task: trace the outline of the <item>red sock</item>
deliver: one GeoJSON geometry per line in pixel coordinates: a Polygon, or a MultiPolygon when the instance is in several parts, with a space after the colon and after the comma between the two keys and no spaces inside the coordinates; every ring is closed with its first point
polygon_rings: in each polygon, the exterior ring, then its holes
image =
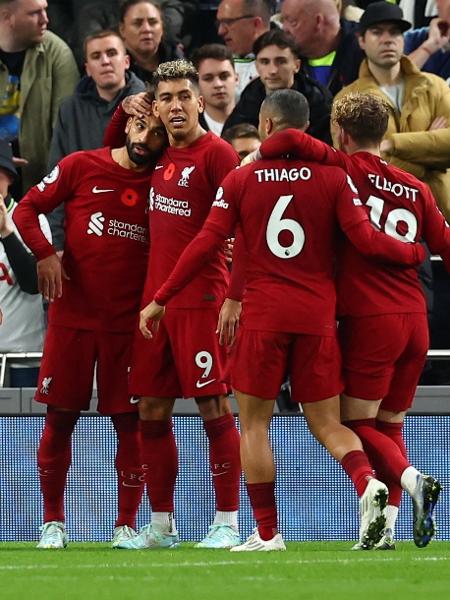
{"type": "MultiPolygon", "coordinates": [[[[396,443],[404,457],[407,458],[407,452],[403,436],[403,423],[390,423],[378,420],[376,422],[377,429],[396,443]]],[[[399,507],[400,505],[403,491],[399,483],[388,480],[386,483],[389,489],[389,504],[395,506],[399,507]]]]}
{"type": "Polygon", "coordinates": [[[382,421],[377,419],[376,422],[376,426],[377,430],[381,432],[395,442],[399,448],[402,454],[406,458],[407,456],[407,451],[404,440],[403,435],[403,422],[399,423],[391,423],[382,421]]]}
{"type": "Polygon", "coordinates": [[[118,479],[118,514],[115,527],[126,525],[136,528],[136,515],[141,501],[144,488],[144,479],[140,447],[139,422],[137,413],[114,414],[111,418],[117,435],[118,441],[115,463],[118,479]]]}
{"type": "Polygon", "coordinates": [[[44,427],[40,441],[37,456],[41,491],[44,503],[44,522],[55,521],[64,521],[64,492],[66,483],[67,473],[71,463],[71,437],[79,416],[79,412],[58,411],[49,406],[47,410],[44,427]]]}
{"type": "Polygon", "coordinates": [[[176,478],[178,473],[178,454],[171,420],[153,420],[145,421],[141,420],[140,425],[142,456],[143,463],[146,470],[147,491],[153,512],[174,512],[174,494],[176,478]]]}
{"type": "Polygon", "coordinates": [[[399,483],[403,472],[410,464],[394,441],[376,428],[376,423],[375,419],[363,419],[361,420],[354,420],[346,422],[345,425],[352,429],[359,437],[374,469],[382,480],[399,483]]]}
{"type": "Polygon", "coordinates": [[[362,496],[367,486],[369,481],[373,476],[373,470],[364,451],[356,450],[347,453],[341,460],[341,465],[354,484],[356,491],[359,497],[362,496]]]}
{"type": "Polygon", "coordinates": [[[278,533],[277,522],[277,510],[275,496],[275,482],[252,484],[247,483],[247,489],[253,511],[254,517],[257,523],[259,535],[265,541],[272,539],[278,533]]]}
{"type": "Polygon", "coordinates": [[[240,459],[240,437],[235,422],[234,416],[229,413],[218,418],[203,422],[209,442],[209,452],[210,466],[213,477],[216,501],[216,507],[218,511],[230,512],[238,510],[239,502],[239,487],[241,470],[240,459]]]}

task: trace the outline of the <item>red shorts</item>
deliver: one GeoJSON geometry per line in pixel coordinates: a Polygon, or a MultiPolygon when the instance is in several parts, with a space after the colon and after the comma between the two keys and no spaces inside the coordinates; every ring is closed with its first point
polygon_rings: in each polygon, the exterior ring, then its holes
{"type": "Polygon", "coordinates": [[[290,376],[292,401],[305,403],[323,400],[340,394],[343,388],[341,374],[341,357],[336,337],[326,337],[311,335],[249,330],[242,326],[238,331],[232,366],[232,385],[235,390],[261,398],[272,400],[276,398],[287,374],[290,376]]]}
{"type": "Polygon", "coordinates": [[[98,332],[87,330],[80,330],[50,325],[46,335],[35,400],[49,405],[75,411],[89,409],[91,399],[95,366],[98,365],[96,374],[99,412],[106,415],[137,411],[137,405],[131,403],[128,391],[128,373],[131,355],[132,335],[128,334],[98,332]]]}
{"type": "Polygon", "coordinates": [[[153,340],[146,340],[139,331],[135,334],[130,379],[130,392],[134,395],[160,398],[195,397],[206,397],[227,394],[227,387],[224,382],[224,374],[226,370],[226,348],[219,345],[216,330],[218,315],[218,309],[168,309],[153,340]]]}
{"type": "Polygon", "coordinates": [[[338,332],[343,358],[343,369],[346,394],[353,397],[371,400],[383,399],[381,408],[394,412],[406,411],[412,405],[417,385],[425,363],[429,342],[427,318],[425,314],[411,313],[409,314],[394,314],[342,319],[339,324],[338,332]]]}

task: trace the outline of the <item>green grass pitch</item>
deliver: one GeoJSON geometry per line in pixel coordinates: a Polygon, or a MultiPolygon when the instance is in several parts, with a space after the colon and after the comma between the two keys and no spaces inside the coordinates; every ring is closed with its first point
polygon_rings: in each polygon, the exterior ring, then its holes
{"type": "Polygon", "coordinates": [[[450,542],[433,542],[427,549],[418,549],[410,542],[397,543],[397,551],[352,552],[348,542],[332,542],[306,543],[288,543],[287,553],[252,553],[238,554],[223,550],[197,550],[190,544],[182,544],[174,550],[124,551],[111,549],[105,544],[73,543],[64,551],[36,550],[31,543],[0,543],[0,600],[54,600],[110,600],[114,599],[131,600],[150,599],[167,600],[232,600],[236,599],[325,600],[415,600],[430,599],[445,600],[450,598],[450,542]]]}

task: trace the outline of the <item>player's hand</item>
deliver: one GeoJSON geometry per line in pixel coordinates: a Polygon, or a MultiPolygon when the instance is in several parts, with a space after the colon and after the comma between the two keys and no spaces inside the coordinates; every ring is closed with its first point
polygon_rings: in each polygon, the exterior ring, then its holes
{"type": "Polygon", "coordinates": [[[428,129],[429,131],[442,129],[446,129],[448,126],[448,119],[443,116],[439,116],[441,117],[436,117],[431,124],[428,129]]]}
{"type": "Polygon", "coordinates": [[[219,345],[232,345],[234,342],[237,330],[239,326],[240,315],[242,310],[242,303],[238,301],[227,298],[224,302],[220,311],[217,326],[216,333],[219,334],[219,345]]]}
{"type": "Polygon", "coordinates": [[[251,163],[261,159],[261,155],[258,148],[248,154],[249,155],[245,156],[241,162],[241,166],[244,166],[251,163]]]}
{"type": "Polygon", "coordinates": [[[227,263],[231,264],[232,263],[232,259],[234,246],[235,238],[229,238],[224,242],[223,249],[227,263]]]}
{"type": "Polygon", "coordinates": [[[137,94],[128,96],[122,101],[122,108],[128,115],[140,117],[141,118],[152,115],[152,104],[148,96],[147,92],[142,92],[137,94]]]}
{"type": "Polygon", "coordinates": [[[152,339],[154,334],[158,331],[159,325],[160,320],[164,317],[165,311],[165,307],[160,305],[154,301],[153,301],[140,311],[140,322],[139,327],[142,334],[146,339],[152,339]],[[150,320],[151,322],[150,329],[148,324],[150,320]]]}
{"type": "Polygon", "coordinates": [[[10,217],[9,217],[3,196],[0,193],[0,238],[4,238],[11,234],[14,231],[12,222],[10,217]]]}
{"type": "Polygon", "coordinates": [[[56,298],[62,297],[63,279],[70,280],[64,269],[60,258],[55,254],[53,254],[48,257],[37,262],[38,289],[45,299],[51,302],[56,298]]]}

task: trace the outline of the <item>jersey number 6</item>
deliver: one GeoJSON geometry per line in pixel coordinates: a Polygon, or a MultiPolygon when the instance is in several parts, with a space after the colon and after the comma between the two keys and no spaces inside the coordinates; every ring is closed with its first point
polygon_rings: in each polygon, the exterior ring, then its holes
{"type": "Polygon", "coordinates": [[[289,259],[299,255],[303,248],[305,241],[305,234],[301,225],[295,220],[288,218],[282,218],[283,214],[294,195],[285,195],[279,197],[273,209],[267,224],[266,233],[266,238],[267,244],[271,252],[280,259],[289,259]],[[279,241],[279,236],[282,231],[288,231],[292,234],[293,240],[290,246],[282,246],[279,241]]]}

